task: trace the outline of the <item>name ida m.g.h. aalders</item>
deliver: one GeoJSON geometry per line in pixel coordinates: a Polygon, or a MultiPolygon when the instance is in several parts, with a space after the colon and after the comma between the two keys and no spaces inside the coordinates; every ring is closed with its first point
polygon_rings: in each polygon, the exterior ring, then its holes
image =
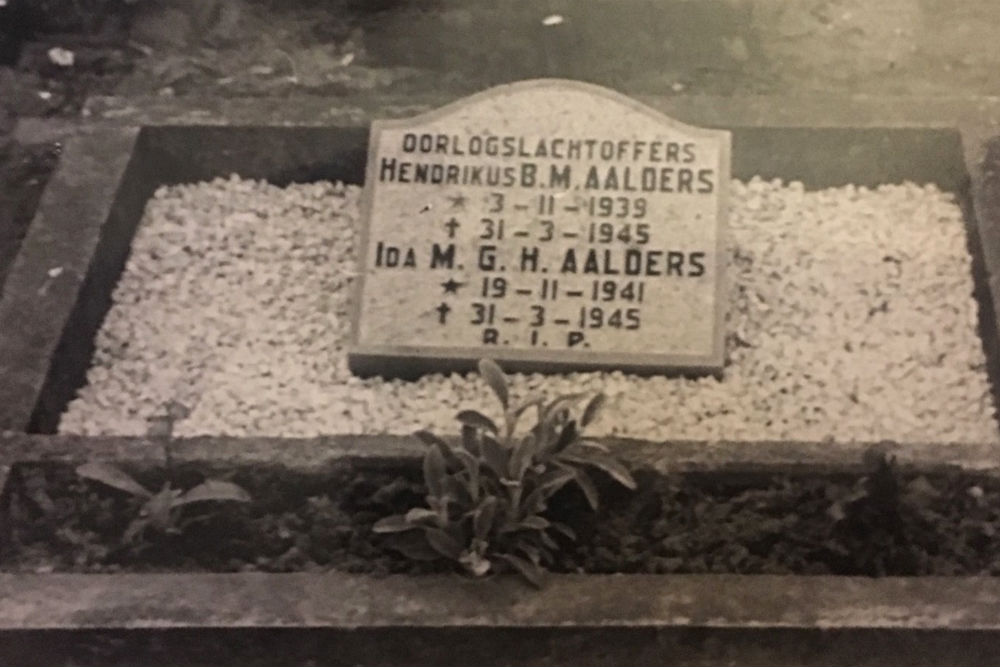
{"type": "Polygon", "coordinates": [[[688,141],[576,138],[530,138],[513,135],[461,135],[404,133],[400,142],[398,157],[383,156],[377,163],[377,180],[382,183],[476,186],[504,188],[541,188],[636,192],[656,192],[690,194],[710,194],[716,191],[716,170],[699,159],[697,143],[688,141]],[[483,162],[469,162],[470,158],[482,158],[483,162]],[[574,165],[573,162],[589,162],[589,165],[574,165]]]}

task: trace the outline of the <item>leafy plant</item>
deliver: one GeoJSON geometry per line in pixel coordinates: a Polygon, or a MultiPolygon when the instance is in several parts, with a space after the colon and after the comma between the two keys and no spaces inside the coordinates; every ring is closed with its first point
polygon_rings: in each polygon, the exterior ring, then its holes
{"type": "Polygon", "coordinates": [[[568,526],[544,516],[551,496],[571,482],[580,489],[593,509],[598,508],[598,492],[588,470],[599,469],[629,489],[637,487],[629,471],[600,443],[583,438],[581,432],[594,419],[605,400],[603,393],[590,397],[578,421],[570,412],[588,396],[580,393],[561,396],[547,403],[541,398],[534,398],[515,407],[511,406],[508,385],[501,368],[493,361],[485,358],[478,363],[479,372],[503,406],[504,420],[501,426],[482,413],[465,409],[455,416],[461,425],[461,439],[453,444],[425,430],[416,434],[428,447],[423,462],[427,507],[414,507],[405,514],[386,517],[374,524],[374,532],[398,534],[392,545],[408,556],[421,559],[448,558],[473,575],[480,576],[507,567],[518,572],[534,585],[541,586],[545,564],[550,564],[559,546],[553,535],[557,534],[574,541],[576,536],[568,526]],[[519,420],[531,409],[536,410],[537,420],[525,435],[516,435],[519,420]]]}
{"type": "Polygon", "coordinates": [[[863,454],[862,461],[867,473],[857,481],[850,493],[841,498],[836,499],[828,511],[829,515],[837,521],[847,521],[867,525],[894,526],[899,523],[902,484],[895,457],[890,456],[881,445],[868,448],[863,454]]]}
{"type": "Polygon", "coordinates": [[[863,465],[867,473],[858,480],[851,491],[840,498],[835,498],[827,513],[835,520],[833,535],[843,546],[844,553],[849,554],[856,567],[871,576],[882,576],[891,571],[918,574],[922,550],[915,547],[906,525],[919,520],[921,484],[905,484],[895,458],[887,453],[885,443],[868,449],[863,456],[863,465]]]}
{"type": "Polygon", "coordinates": [[[186,491],[172,487],[168,480],[156,494],[150,491],[125,472],[110,464],[99,462],[90,462],[77,467],[76,472],[79,476],[127,493],[144,501],[139,509],[138,516],[131,521],[123,536],[125,543],[132,543],[144,535],[147,530],[151,529],[161,534],[180,534],[187,524],[182,518],[181,509],[190,504],[204,502],[248,502],[252,498],[242,487],[228,481],[208,479],[186,491]]]}

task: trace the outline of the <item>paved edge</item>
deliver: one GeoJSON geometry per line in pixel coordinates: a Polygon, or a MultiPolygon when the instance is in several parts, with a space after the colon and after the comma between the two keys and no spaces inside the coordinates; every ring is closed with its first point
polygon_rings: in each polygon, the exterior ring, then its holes
{"type": "MultiPolygon", "coordinates": [[[[46,435],[0,433],[0,467],[27,461],[57,461],[118,460],[158,465],[164,461],[167,447],[174,462],[207,462],[241,465],[273,464],[303,469],[318,468],[339,460],[364,459],[371,463],[418,459],[426,448],[417,438],[403,435],[336,435],[313,438],[230,437],[212,436],[167,440],[147,437],[46,435]]],[[[710,471],[725,472],[795,470],[862,470],[864,453],[873,446],[895,457],[900,466],[924,470],[949,469],[1000,474],[1000,444],[977,443],[896,443],[889,441],[866,443],[840,443],[835,447],[823,442],[648,441],[614,438],[601,438],[613,452],[634,467],[647,467],[661,472],[710,471]]]]}
{"type": "Polygon", "coordinates": [[[275,574],[117,574],[112,576],[63,574],[28,575],[0,573],[0,629],[223,627],[437,627],[644,627],[689,626],[701,627],[970,629],[1000,631],[1000,581],[996,578],[925,577],[870,579],[864,577],[737,575],[550,575],[543,589],[534,589],[511,575],[478,580],[449,575],[377,577],[330,572],[275,574]]]}
{"type": "MultiPolygon", "coordinates": [[[[108,129],[89,135],[80,135],[68,141],[60,161],[48,184],[19,252],[8,274],[0,301],[0,321],[4,326],[0,341],[0,429],[26,430],[46,383],[59,381],[59,368],[50,368],[50,360],[74,351],[66,348],[93,345],[91,340],[62,341],[66,329],[95,333],[104,314],[88,295],[101,292],[94,283],[124,261],[127,248],[113,248],[118,228],[140,213],[146,201],[142,191],[128,192],[130,183],[124,181],[138,132],[133,129],[108,129]]],[[[97,302],[111,299],[109,294],[104,298],[97,297],[97,302]]]]}

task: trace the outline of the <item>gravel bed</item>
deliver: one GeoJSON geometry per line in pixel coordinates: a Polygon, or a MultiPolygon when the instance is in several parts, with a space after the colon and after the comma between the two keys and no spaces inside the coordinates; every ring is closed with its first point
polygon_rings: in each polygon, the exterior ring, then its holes
{"type": "MultiPolygon", "coordinates": [[[[618,372],[512,376],[514,395],[605,390],[610,404],[590,432],[654,439],[1000,442],[981,343],[976,332],[977,311],[961,211],[950,194],[912,184],[805,191],[801,184],[756,180],[732,183],[728,251],[730,287],[726,370],[723,379],[639,378],[618,372]]],[[[62,418],[61,433],[141,435],[169,401],[179,401],[192,412],[174,427],[178,435],[216,434],[306,436],[328,433],[408,433],[425,426],[450,434],[458,408],[475,407],[495,416],[497,411],[485,386],[473,375],[431,375],[414,382],[353,378],[346,365],[361,188],[320,182],[280,187],[234,178],[160,189],[149,203],[111,309],[98,337],[96,354],[85,385],[62,418]]]]}

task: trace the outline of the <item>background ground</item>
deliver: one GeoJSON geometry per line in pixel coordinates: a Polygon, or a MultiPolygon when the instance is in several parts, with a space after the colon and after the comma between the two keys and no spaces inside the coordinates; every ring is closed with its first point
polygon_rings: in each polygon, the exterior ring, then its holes
{"type": "Polygon", "coordinates": [[[573,0],[33,0],[0,0],[0,281],[29,220],[58,148],[50,144],[12,140],[12,130],[20,119],[42,117],[85,122],[84,102],[90,95],[112,96],[102,109],[141,107],[146,101],[188,97],[277,98],[306,95],[338,98],[348,107],[357,96],[435,92],[446,99],[514,79],[557,76],[588,80],[631,94],[685,95],[690,94],[755,95],[1000,96],[1000,7],[995,0],[878,0],[573,0]]]}

